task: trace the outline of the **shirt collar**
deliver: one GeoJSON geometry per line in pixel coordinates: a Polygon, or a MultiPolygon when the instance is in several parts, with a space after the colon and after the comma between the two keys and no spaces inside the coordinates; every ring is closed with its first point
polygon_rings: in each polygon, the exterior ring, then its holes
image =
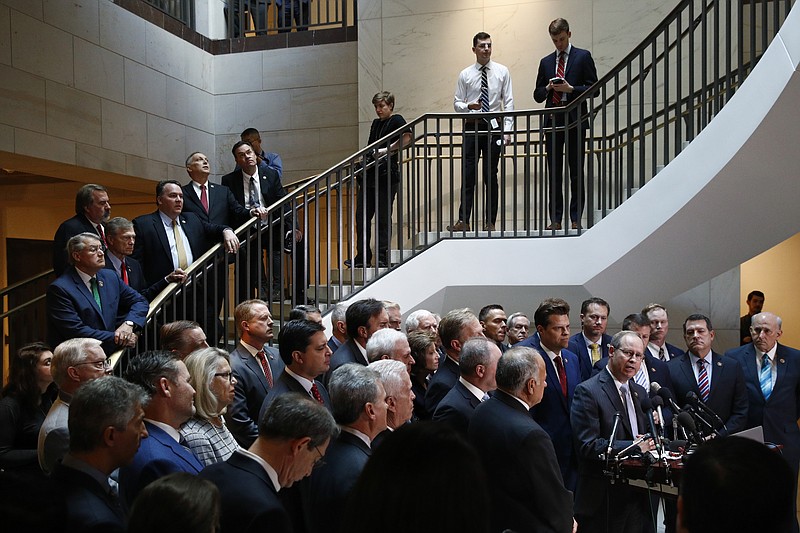
{"type": "Polygon", "coordinates": [[[161,429],[170,435],[176,442],[180,442],[181,438],[179,431],[169,425],[162,422],[146,418],[144,420],[148,422],[161,429]]]}
{"type": "Polygon", "coordinates": [[[253,460],[262,467],[275,487],[276,491],[280,491],[281,487],[278,478],[277,471],[265,460],[260,456],[243,448],[238,448],[235,453],[239,453],[253,460]]]}
{"type": "Polygon", "coordinates": [[[480,389],[466,380],[463,376],[459,376],[459,382],[463,384],[469,391],[472,394],[479,400],[482,401],[485,394],[485,392],[480,389]]]}
{"type": "Polygon", "coordinates": [[[357,437],[364,442],[367,446],[371,448],[371,440],[368,435],[354,428],[347,426],[341,426],[341,431],[349,433],[357,437]]]}

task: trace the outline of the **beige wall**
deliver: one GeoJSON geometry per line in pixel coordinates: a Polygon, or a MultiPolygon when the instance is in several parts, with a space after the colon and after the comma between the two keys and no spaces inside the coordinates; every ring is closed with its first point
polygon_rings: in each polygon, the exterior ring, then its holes
{"type": "Polygon", "coordinates": [[[741,271],[740,301],[741,301],[740,315],[744,315],[747,311],[745,300],[751,290],[760,290],[765,293],[765,303],[764,310],[772,312],[780,316],[783,321],[783,335],[779,342],[794,347],[800,347],[800,309],[797,303],[797,297],[800,292],[800,278],[798,274],[798,265],[800,265],[800,234],[796,234],[782,243],[742,264],[741,271]]]}

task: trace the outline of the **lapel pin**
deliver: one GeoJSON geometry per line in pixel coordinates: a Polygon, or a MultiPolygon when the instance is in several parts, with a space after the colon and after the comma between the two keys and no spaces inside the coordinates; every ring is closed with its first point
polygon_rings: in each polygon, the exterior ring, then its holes
{"type": "Polygon", "coordinates": [[[785,364],[785,359],[781,358],[780,361],[780,363],[785,364]]]}
{"type": "Polygon", "coordinates": [[[718,367],[722,367],[723,366],[721,361],[718,361],[717,364],[718,367]]]}
{"type": "Polygon", "coordinates": [[[104,285],[103,281],[99,279],[98,280],[98,285],[99,287],[103,287],[104,285]]]}

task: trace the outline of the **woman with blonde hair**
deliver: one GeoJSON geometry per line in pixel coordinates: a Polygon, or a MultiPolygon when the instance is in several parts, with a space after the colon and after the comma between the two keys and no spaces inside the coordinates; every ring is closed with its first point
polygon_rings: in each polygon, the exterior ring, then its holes
{"type": "Polygon", "coordinates": [[[194,452],[205,466],[227,460],[239,446],[225,424],[223,415],[234,398],[234,386],[236,380],[231,371],[229,354],[220,348],[209,347],[192,352],[184,361],[191,376],[191,382],[196,391],[194,402],[195,406],[195,415],[182,426],[180,432],[188,447],[194,452]]]}

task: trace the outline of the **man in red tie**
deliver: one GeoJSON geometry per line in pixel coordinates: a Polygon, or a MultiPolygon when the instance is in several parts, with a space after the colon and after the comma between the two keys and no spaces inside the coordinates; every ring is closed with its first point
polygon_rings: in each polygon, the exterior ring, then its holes
{"type": "Polygon", "coordinates": [[[242,302],[234,310],[235,323],[240,332],[240,341],[231,354],[231,370],[237,382],[234,387],[234,401],[228,409],[226,419],[231,432],[241,447],[248,448],[258,436],[258,415],[265,398],[270,394],[278,378],[285,368],[278,350],[268,345],[274,338],[272,315],[264,301],[255,299],[242,302]]]}

